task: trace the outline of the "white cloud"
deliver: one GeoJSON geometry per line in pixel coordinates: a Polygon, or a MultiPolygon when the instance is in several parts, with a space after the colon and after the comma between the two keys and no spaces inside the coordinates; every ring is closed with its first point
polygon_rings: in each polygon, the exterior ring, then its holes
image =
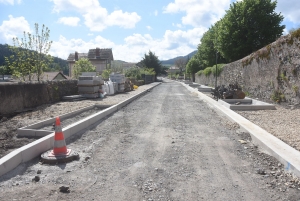
{"type": "Polygon", "coordinates": [[[172,24],[172,25],[178,28],[183,28],[183,25],[178,23],[177,24],[173,23],[172,24]]]}
{"type": "Polygon", "coordinates": [[[127,29],[134,28],[136,23],[137,23],[142,19],[136,12],[128,13],[130,12],[124,12],[121,10],[116,10],[109,14],[106,8],[101,7],[101,6],[97,0],[84,0],[86,1],[78,0],[51,0],[54,4],[53,12],[60,12],[66,10],[71,10],[75,11],[79,13],[84,17],[85,21],[85,25],[92,31],[101,31],[105,29],[110,26],[118,26],[127,29]]]}
{"type": "Polygon", "coordinates": [[[89,49],[96,48],[96,47],[103,48],[111,48],[116,47],[114,43],[100,36],[98,36],[93,39],[89,41],[85,41],[81,39],[68,39],[61,35],[60,36],[58,41],[53,41],[50,51],[50,55],[61,57],[59,58],[67,59],[70,53],[74,53],[76,51],[82,53],[87,53],[89,49]]]}
{"type": "Polygon", "coordinates": [[[182,55],[183,56],[195,50],[200,41],[199,41],[203,34],[208,29],[201,27],[203,28],[195,28],[190,30],[184,31],[180,30],[174,31],[167,30],[164,35],[162,39],[157,39],[153,38],[150,34],[133,34],[125,38],[123,44],[116,44],[110,40],[106,39],[99,35],[94,37],[92,40],[86,41],[79,39],[68,39],[62,36],[60,36],[59,40],[53,42],[51,49],[51,54],[62,58],[66,59],[70,53],[72,53],[76,51],[81,52],[88,52],[89,49],[97,47],[104,48],[112,48],[113,50],[114,58],[130,62],[137,62],[141,60],[144,54],[150,50],[154,52],[159,58],[161,60],[167,59],[182,55]]]}
{"type": "Polygon", "coordinates": [[[164,9],[164,13],[175,13],[184,12],[187,14],[180,20],[182,20],[182,24],[187,25],[191,25],[195,27],[203,26],[207,26],[207,27],[219,20],[225,14],[225,10],[229,8],[230,2],[230,0],[206,1],[208,0],[174,0],[174,2],[173,3],[169,3],[164,9]]]}
{"type": "Polygon", "coordinates": [[[278,12],[282,12],[282,13],[286,19],[291,21],[292,22],[296,24],[300,24],[299,20],[300,18],[300,14],[299,10],[300,6],[300,1],[298,0],[278,0],[276,11],[278,12]]]}
{"type": "Polygon", "coordinates": [[[76,17],[61,17],[63,18],[59,18],[58,23],[59,23],[70,26],[78,26],[78,24],[80,20],[80,18],[76,17]]]}
{"type": "Polygon", "coordinates": [[[154,12],[154,16],[158,16],[158,11],[156,9],[154,12]]]}
{"type": "Polygon", "coordinates": [[[146,26],[146,27],[148,30],[152,30],[152,27],[150,26],[146,26]]]}
{"type": "Polygon", "coordinates": [[[11,0],[0,0],[0,3],[9,4],[14,5],[16,3],[17,4],[21,4],[22,0],[15,0],[17,1],[11,0]]]}
{"type": "Polygon", "coordinates": [[[3,21],[1,26],[0,27],[0,43],[7,43],[11,44],[12,42],[12,38],[15,37],[22,35],[24,31],[27,32],[31,32],[29,23],[27,21],[23,16],[19,17],[15,17],[15,18],[11,15],[9,15],[9,20],[5,21],[5,20],[3,21]]]}

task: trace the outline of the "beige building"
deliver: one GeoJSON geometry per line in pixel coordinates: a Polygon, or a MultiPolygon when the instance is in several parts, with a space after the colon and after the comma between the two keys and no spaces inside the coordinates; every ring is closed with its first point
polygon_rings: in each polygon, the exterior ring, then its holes
{"type": "Polygon", "coordinates": [[[101,48],[98,48],[94,49],[90,49],[88,53],[77,53],[79,52],[71,53],[69,56],[67,60],[69,65],[69,76],[72,77],[73,73],[73,68],[75,64],[75,62],[82,58],[87,58],[96,68],[96,72],[98,72],[101,74],[107,67],[109,63],[110,65],[112,60],[113,61],[114,60],[112,50],[111,48],[105,48],[99,49],[101,48]]]}

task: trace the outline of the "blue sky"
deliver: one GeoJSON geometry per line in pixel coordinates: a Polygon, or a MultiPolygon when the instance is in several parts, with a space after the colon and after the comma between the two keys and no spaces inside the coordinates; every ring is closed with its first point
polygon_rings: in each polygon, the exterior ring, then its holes
{"type": "MultiPolygon", "coordinates": [[[[113,48],[114,59],[132,62],[137,62],[141,60],[144,54],[151,50],[162,60],[173,58],[177,56],[183,56],[197,49],[199,43],[203,33],[215,22],[221,18],[234,0],[153,0],[151,1],[141,0],[33,0],[0,0],[0,44],[12,44],[12,37],[22,37],[23,31],[30,32],[34,32],[34,23],[45,24],[50,30],[50,38],[53,42],[50,53],[51,55],[66,59],[70,53],[77,51],[81,53],[86,52],[90,49],[98,47],[103,48],[113,48]]],[[[296,28],[300,27],[300,0],[278,0],[276,11],[282,13],[285,18],[284,23],[286,27],[285,33],[292,28],[296,28]]]]}

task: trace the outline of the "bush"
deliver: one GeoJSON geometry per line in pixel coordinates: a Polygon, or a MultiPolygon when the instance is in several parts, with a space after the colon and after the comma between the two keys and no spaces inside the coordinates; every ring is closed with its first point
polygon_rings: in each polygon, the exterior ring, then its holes
{"type": "Polygon", "coordinates": [[[110,73],[111,75],[111,70],[109,69],[105,69],[102,73],[101,75],[103,79],[109,79],[110,73]]]}
{"type": "Polygon", "coordinates": [[[201,76],[203,74],[204,70],[201,70],[197,72],[197,75],[201,76]]]}
{"type": "Polygon", "coordinates": [[[141,74],[141,69],[136,67],[132,67],[128,69],[125,71],[125,77],[128,77],[133,78],[137,80],[143,79],[142,78],[141,74]]]}
{"type": "MultiPolygon", "coordinates": [[[[217,70],[217,76],[219,76],[223,69],[223,66],[226,64],[217,64],[217,68],[218,72],[217,70]]],[[[214,65],[211,70],[212,70],[213,75],[216,76],[216,65],[214,65]]]]}
{"type": "Polygon", "coordinates": [[[212,67],[208,67],[204,69],[203,72],[206,77],[208,77],[212,72],[212,67]]]}

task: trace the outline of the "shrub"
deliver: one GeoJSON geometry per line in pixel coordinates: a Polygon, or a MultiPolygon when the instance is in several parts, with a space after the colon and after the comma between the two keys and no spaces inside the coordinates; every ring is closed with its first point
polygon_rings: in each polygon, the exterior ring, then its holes
{"type": "MultiPolygon", "coordinates": [[[[217,68],[218,72],[217,70],[217,76],[219,76],[223,69],[223,66],[226,64],[217,64],[217,68]]],[[[216,75],[216,66],[215,64],[212,68],[212,72],[215,77],[216,75]]]]}
{"type": "Polygon", "coordinates": [[[125,71],[125,77],[128,77],[133,78],[137,80],[141,80],[142,78],[141,73],[142,75],[141,70],[141,69],[136,67],[132,67],[128,69],[125,71]]]}
{"type": "Polygon", "coordinates": [[[197,72],[197,75],[201,76],[202,75],[204,70],[201,70],[197,72]]]}
{"type": "Polygon", "coordinates": [[[206,77],[208,77],[212,72],[212,67],[208,67],[204,69],[203,72],[206,77]]]}

